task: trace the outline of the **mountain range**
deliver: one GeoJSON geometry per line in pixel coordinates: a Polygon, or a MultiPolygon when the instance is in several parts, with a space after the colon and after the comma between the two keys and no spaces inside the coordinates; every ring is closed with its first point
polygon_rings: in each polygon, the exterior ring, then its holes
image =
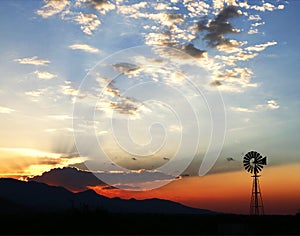
{"type": "Polygon", "coordinates": [[[125,200],[118,198],[108,198],[98,194],[92,190],[88,190],[76,193],[74,193],[62,187],[52,186],[47,185],[47,184],[34,181],[27,182],[8,178],[2,178],[0,181],[0,212],[16,212],[18,213],[23,211],[54,212],[64,211],[72,209],[86,211],[101,210],[112,213],[122,213],[127,214],[129,213],[140,214],[217,214],[218,213],[208,210],[188,207],[178,203],[167,200],[152,198],[154,199],[139,200],[133,199],[125,200]]]}

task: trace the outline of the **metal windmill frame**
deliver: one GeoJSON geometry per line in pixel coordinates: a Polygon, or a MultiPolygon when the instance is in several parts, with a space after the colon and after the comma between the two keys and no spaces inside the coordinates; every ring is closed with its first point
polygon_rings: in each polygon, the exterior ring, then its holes
{"type": "Polygon", "coordinates": [[[266,157],[262,157],[262,155],[255,151],[249,151],[244,157],[243,163],[246,170],[252,174],[255,174],[251,176],[253,179],[252,190],[250,206],[250,212],[249,210],[250,215],[264,215],[264,207],[261,190],[259,180],[260,175],[257,174],[263,169],[263,166],[267,164],[266,157]]]}

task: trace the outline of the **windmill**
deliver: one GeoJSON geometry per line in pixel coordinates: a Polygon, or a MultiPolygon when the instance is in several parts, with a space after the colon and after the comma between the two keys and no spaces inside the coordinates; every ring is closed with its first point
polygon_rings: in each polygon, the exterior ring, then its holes
{"type": "Polygon", "coordinates": [[[260,187],[259,180],[260,175],[257,174],[263,169],[263,166],[267,164],[267,157],[262,157],[262,155],[255,151],[250,151],[244,156],[243,163],[246,170],[252,174],[253,181],[250,208],[250,214],[253,215],[263,215],[264,213],[264,209],[261,191],[260,187]]]}

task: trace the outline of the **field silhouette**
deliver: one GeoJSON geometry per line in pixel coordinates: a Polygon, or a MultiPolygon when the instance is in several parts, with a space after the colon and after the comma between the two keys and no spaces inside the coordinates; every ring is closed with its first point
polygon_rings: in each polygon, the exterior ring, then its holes
{"type": "Polygon", "coordinates": [[[0,216],[1,224],[0,233],[13,235],[70,234],[104,234],[167,235],[216,235],[220,234],[233,235],[253,235],[266,234],[270,235],[287,234],[296,235],[300,234],[300,215],[280,216],[257,216],[226,214],[200,209],[191,208],[174,202],[160,199],[138,200],[133,199],[127,200],[116,198],[111,199],[101,196],[90,190],[75,194],[61,187],[56,187],[36,182],[24,182],[12,179],[0,179],[0,216]]]}

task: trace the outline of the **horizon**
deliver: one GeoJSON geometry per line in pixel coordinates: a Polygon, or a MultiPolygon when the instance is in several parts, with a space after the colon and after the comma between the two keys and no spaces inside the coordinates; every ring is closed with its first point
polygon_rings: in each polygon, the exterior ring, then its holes
{"type": "Polygon", "coordinates": [[[267,157],[267,164],[260,173],[260,183],[266,214],[295,214],[300,212],[300,174],[299,143],[300,137],[299,100],[299,28],[296,24],[300,1],[269,0],[265,1],[215,0],[203,1],[177,0],[156,2],[128,1],[85,0],[11,1],[1,2],[1,51],[0,126],[2,134],[0,140],[0,178],[13,178],[25,181],[36,179],[50,185],[62,186],[73,192],[91,189],[99,194],[110,197],[145,199],[152,198],[166,199],[192,207],[227,213],[248,214],[251,196],[252,178],[243,165],[243,157],[250,151],[254,150],[267,157]]]}

